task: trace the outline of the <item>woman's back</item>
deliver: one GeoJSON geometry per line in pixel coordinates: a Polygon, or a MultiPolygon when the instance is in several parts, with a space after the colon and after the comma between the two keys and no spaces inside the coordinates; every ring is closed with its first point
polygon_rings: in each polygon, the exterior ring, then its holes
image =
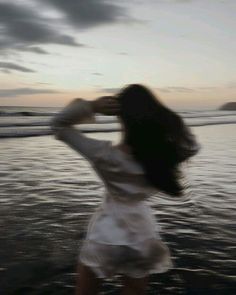
{"type": "Polygon", "coordinates": [[[99,159],[94,167],[106,186],[107,194],[111,195],[118,200],[119,199],[125,202],[132,202],[136,200],[143,200],[147,199],[150,193],[157,191],[154,187],[149,184],[145,176],[145,173],[142,166],[137,161],[132,154],[123,151],[115,146],[113,146],[111,141],[104,141],[104,145],[102,151],[100,146],[99,159]]]}
{"type": "Polygon", "coordinates": [[[160,235],[160,227],[154,217],[152,210],[149,205],[148,198],[156,189],[147,182],[143,168],[135,159],[132,155],[122,151],[116,147],[109,141],[103,141],[103,148],[101,148],[101,141],[99,141],[100,148],[99,153],[99,160],[93,163],[95,170],[104,182],[106,189],[104,197],[99,207],[94,214],[89,224],[86,238],[81,249],[80,259],[85,265],[92,266],[98,277],[103,277],[113,275],[117,273],[124,273],[132,277],[142,277],[147,275],[152,272],[164,272],[172,266],[170,258],[169,250],[162,241],[160,235]]]}

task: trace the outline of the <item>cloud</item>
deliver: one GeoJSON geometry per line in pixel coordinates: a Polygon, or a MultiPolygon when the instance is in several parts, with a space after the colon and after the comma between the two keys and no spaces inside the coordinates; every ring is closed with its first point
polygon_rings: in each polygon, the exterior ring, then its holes
{"type": "Polygon", "coordinates": [[[88,29],[103,25],[128,22],[138,22],[128,14],[127,8],[111,1],[103,0],[51,0],[15,1],[0,0],[0,48],[1,54],[8,55],[17,51],[26,51],[38,54],[49,54],[46,50],[40,47],[43,45],[54,44],[76,47],[85,47],[86,45],[79,43],[72,35],[68,34],[68,26],[78,29],[88,29]]]}
{"type": "Polygon", "coordinates": [[[179,4],[190,3],[194,1],[197,1],[195,0],[145,0],[147,1],[139,0],[132,0],[133,4],[141,5],[150,4],[148,5],[153,5],[158,4],[156,5],[163,4],[167,4],[165,5],[174,4],[179,4]]]}
{"type": "Polygon", "coordinates": [[[136,21],[129,16],[128,16],[126,8],[118,5],[112,1],[100,0],[77,0],[79,1],[71,0],[40,0],[40,2],[50,4],[64,14],[64,15],[69,23],[81,29],[86,29],[102,25],[114,23],[118,23],[130,21],[136,21]]]}
{"type": "Polygon", "coordinates": [[[53,85],[51,83],[41,82],[36,82],[36,84],[43,85],[53,85]]]}
{"type": "Polygon", "coordinates": [[[99,76],[103,76],[103,74],[99,72],[95,72],[93,73],[92,74],[92,75],[99,76]]]}
{"type": "Polygon", "coordinates": [[[10,62],[0,62],[0,68],[5,70],[4,71],[6,72],[6,69],[9,74],[10,70],[13,70],[27,73],[31,73],[35,72],[35,71],[25,67],[21,66],[18,65],[10,62]]]}
{"type": "Polygon", "coordinates": [[[175,92],[190,93],[196,91],[192,88],[182,87],[178,87],[170,86],[172,87],[167,87],[155,88],[161,92],[169,93],[171,92],[175,92]]]}
{"type": "Polygon", "coordinates": [[[114,94],[118,93],[121,89],[122,88],[102,88],[102,89],[98,91],[100,92],[110,94],[114,94]]]}
{"type": "Polygon", "coordinates": [[[234,81],[228,83],[227,82],[226,87],[232,89],[236,88],[236,82],[232,82],[234,81]]]}
{"type": "Polygon", "coordinates": [[[164,87],[160,88],[156,88],[157,90],[164,93],[168,93],[173,92],[168,88],[170,87],[164,87]]]}
{"type": "Polygon", "coordinates": [[[168,88],[172,91],[183,92],[193,92],[196,91],[192,88],[182,87],[170,87],[168,88]]]}
{"type": "Polygon", "coordinates": [[[126,52],[119,52],[118,55],[128,56],[129,54],[126,52]]]}
{"type": "MultiPolygon", "coordinates": [[[[195,89],[186,87],[168,86],[170,87],[166,87],[154,88],[158,91],[166,93],[180,92],[185,93],[190,93],[195,91],[195,89]]],[[[100,92],[110,94],[115,94],[120,92],[122,88],[102,88],[98,91],[100,92]]]]}
{"type": "Polygon", "coordinates": [[[31,8],[23,4],[22,5],[18,5],[11,3],[4,2],[0,2],[0,50],[12,50],[29,51],[40,54],[44,54],[47,52],[42,49],[37,45],[48,44],[59,44],[69,46],[83,46],[83,44],[79,44],[73,37],[67,34],[61,33],[59,29],[54,29],[53,25],[53,21],[51,19],[40,16],[40,14],[31,8]]]}
{"type": "Polygon", "coordinates": [[[6,98],[7,97],[16,97],[24,95],[44,94],[59,93],[60,93],[59,91],[48,89],[44,89],[26,88],[17,88],[13,89],[0,89],[0,97],[6,98]]]}
{"type": "Polygon", "coordinates": [[[163,0],[160,2],[164,2],[172,4],[179,3],[186,3],[194,1],[192,0],[169,0],[165,1],[167,0],[163,0]]]}
{"type": "Polygon", "coordinates": [[[22,46],[19,46],[15,48],[19,50],[19,51],[23,51],[35,53],[40,54],[48,54],[48,52],[40,47],[38,46],[32,46],[26,47],[22,46]]]}
{"type": "Polygon", "coordinates": [[[209,86],[205,86],[203,87],[198,87],[197,90],[208,91],[212,90],[216,90],[217,88],[218,87],[209,86]]]}

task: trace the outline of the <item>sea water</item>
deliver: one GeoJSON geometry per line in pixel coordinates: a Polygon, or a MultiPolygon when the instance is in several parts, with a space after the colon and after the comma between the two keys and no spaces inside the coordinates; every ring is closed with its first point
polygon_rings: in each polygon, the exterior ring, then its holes
{"type": "MultiPolygon", "coordinates": [[[[103,198],[104,186],[88,162],[84,158],[50,135],[33,137],[27,137],[22,134],[38,135],[43,129],[41,123],[49,131],[48,123],[51,117],[56,111],[42,109],[43,115],[35,108],[27,111],[36,113],[19,113],[19,109],[11,109],[12,113],[5,109],[1,119],[1,132],[10,137],[1,139],[0,160],[1,174],[0,191],[0,294],[9,295],[19,295],[74,294],[74,290],[78,252],[86,231],[88,221],[103,198]],[[24,128],[20,138],[16,137],[20,128],[24,128]],[[32,126],[33,122],[37,125],[36,132],[32,126]]],[[[151,276],[149,294],[165,294],[169,295],[182,294],[193,295],[216,294],[232,295],[236,294],[236,279],[235,275],[236,265],[236,225],[235,221],[236,197],[235,179],[236,171],[236,120],[235,112],[209,111],[189,111],[181,113],[188,125],[195,125],[192,130],[201,146],[200,153],[183,166],[187,188],[185,195],[180,198],[173,198],[157,193],[150,201],[154,209],[156,220],[161,226],[163,238],[169,247],[175,267],[167,273],[151,276]]],[[[120,132],[112,131],[111,118],[99,118],[100,122],[111,120],[93,127],[95,131],[86,135],[99,139],[108,139],[117,143],[120,139],[120,132]],[[98,132],[100,128],[110,128],[109,132],[98,132]]],[[[102,294],[118,294],[120,283],[119,278],[105,282],[102,294]]]]}
{"type": "MultiPolygon", "coordinates": [[[[50,124],[52,117],[61,109],[57,108],[29,107],[0,107],[0,138],[7,137],[18,137],[33,136],[48,135],[52,133],[50,129],[50,124]]],[[[202,110],[198,111],[182,111],[178,112],[189,126],[201,126],[221,124],[227,124],[236,123],[236,111],[209,110],[203,111],[202,110]]],[[[117,117],[113,116],[108,116],[96,115],[96,123],[90,124],[81,124],[81,130],[87,132],[111,132],[120,130],[120,125],[117,120],[117,117]]]]}

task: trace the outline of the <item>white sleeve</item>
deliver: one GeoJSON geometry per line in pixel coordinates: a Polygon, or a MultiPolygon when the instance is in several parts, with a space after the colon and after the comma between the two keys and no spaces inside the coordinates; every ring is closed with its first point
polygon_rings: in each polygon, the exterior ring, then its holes
{"type": "Polygon", "coordinates": [[[80,130],[73,127],[72,125],[81,123],[85,120],[91,118],[95,118],[93,110],[90,102],[83,99],[75,99],[58,114],[53,118],[52,122],[51,127],[57,139],[61,140],[67,144],[72,148],[83,155],[84,157],[93,162],[96,162],[100,157],[106,153],[106,150],[112,142],[107,140],[99,140],[90,138],[85,136],[80,130]]]}

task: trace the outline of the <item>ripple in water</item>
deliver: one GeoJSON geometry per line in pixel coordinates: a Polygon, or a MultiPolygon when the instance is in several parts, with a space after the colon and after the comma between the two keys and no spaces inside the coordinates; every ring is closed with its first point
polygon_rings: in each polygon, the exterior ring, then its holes
{"type": "MultiPolygon", "coordinates": [[[[0,289],[4,295],[17,295],[74,294],[75,270],[79,246],[85,234],[88,220],[100,202],[104,191],[103,185],[89,164],[79,155],[51,137],[8,139],[1,141],[0,162],[1,166],[0,201],[0,289]]],[[[151,276],[149,294],[202,294],[219,294],[230,295],[236,294],[235,283],[235,252],[236,254],[234,213],[235,207],[235,180],[236,166],[235,157],[236,143],[235,134],[236,124],[193,128],[202,146],[201,152],[183,168],[189,185],[186,196],[180,199],[174,199],[160,195],[154,196],[151,200],[157,221],[161,225],[163,237],[170,248],[175,267],[167,273],[151,276]]],[[[104,294],[117,294],[121,282],[117,279],[106,281],[103,290],[104,294]]],[[[118,142],[120,133],[98,134],[89,135],[98,138],[108,138],[118,142]]]]}

